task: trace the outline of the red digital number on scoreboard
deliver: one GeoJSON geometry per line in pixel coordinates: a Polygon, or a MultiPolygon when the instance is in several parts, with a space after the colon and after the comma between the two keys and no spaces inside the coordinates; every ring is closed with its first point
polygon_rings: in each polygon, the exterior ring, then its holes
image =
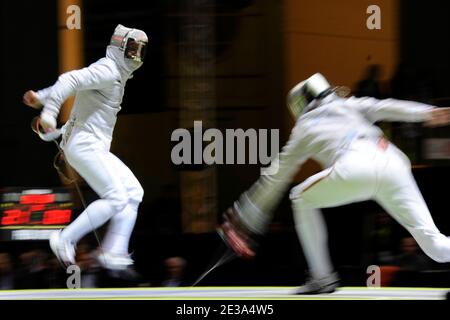
{"type": "Polygon", "coordinates": [[[44,212],[42,223],[45,225],[66,224],[70,223],[71,215],[71,210],[49,210],[44,212]]]}
{"type": "Polygon", "coordinates": [[[49,205],[53,204],[55,200],[55,194],[44,194],[42,195],[21,195],[19,204],[15,208],[3,211],[3,215],[0,221],[1,226],[33,225],[64,225],[70,223],[72,212],[70,209],[60,209],[53,206],[49,209],[49,205]]]}
{"type": "Polygon", "coordinates": [[[11,210],[7,210],[5,211],[0,223],[4,226],[22,225],[26,225],[30,224],[35,225],[55,225],[66,224],[70,223],[71,215],[71,209],[64,210],[56,209],[44,211],[41,216],[40,220],[31,221],[31,215],[32,211],[22,211],[18,209],[11,210]]]}
{"type": "Polygon", "coordinates": [[[1,224],[2,225],[6,226],[11,225],[20,225],[27,224],[30,220],[30,212],[24,212],[18,209],[11,209],[13,210],[8,210],[4,211],[4,216],[2,217],[1,224]]]}

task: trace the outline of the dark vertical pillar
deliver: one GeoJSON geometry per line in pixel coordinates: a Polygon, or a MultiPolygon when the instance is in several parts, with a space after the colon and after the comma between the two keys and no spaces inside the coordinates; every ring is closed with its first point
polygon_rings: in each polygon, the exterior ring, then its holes
{"type": "Polygon", "coordinates": [[[45,143],[37,138],[30,128],[30,121],[38,112],[22,105],[22,94],[29,89],[38,89],[51,85],[57,78],[57,37],[56,0],[42,1],[22,1],[6,0],[1,2],[1,19],[0,38],[2,43],[0,64],[2,89],[0,97],[0,155],[1,159],[0,178],[0,186],[46,186],[59,184],[59,179],[52,166],[52,162],[56,149],[54,145],[45,143]]]}

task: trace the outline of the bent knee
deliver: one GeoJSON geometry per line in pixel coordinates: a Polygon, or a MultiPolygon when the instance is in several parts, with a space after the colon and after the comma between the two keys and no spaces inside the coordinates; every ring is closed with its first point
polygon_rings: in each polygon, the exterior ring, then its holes
{"type": "Polygon", "coordinates": [[[116,192],[109,195],[107,195],[103,198],[109,202],[113,209],[116,213],[123,211],[127,205],[129,201],[129,197],[126,192],[116,192]]]}
{"type": "Polygon", "coordinates": [[[106,196],[105,199],[109,200],[115,211],[119,212],[124,210],[129,203],[133,203],[138,204],[142,202],[144,194],[143,188],[139,185],[138,185],[128,192],[122,191],[121,192],[117,191],[109,196],[106,196]]]}

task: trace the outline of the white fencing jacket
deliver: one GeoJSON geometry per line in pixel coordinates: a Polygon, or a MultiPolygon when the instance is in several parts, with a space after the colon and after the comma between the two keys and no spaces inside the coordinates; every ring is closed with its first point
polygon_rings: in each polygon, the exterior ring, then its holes
{"type": "Polygon", "coordinates": [[[62,104],[71,96],[75,95],[75,101],[71,112],[70,119],[62,129],[63,135],[68,125],[73,125],[78,127],[82,127],[91,131],[99,138],[108,143],[112,140],[113,131],[116,121],[118,112],[120,111],[125,85],[128,79],[132,77],[132,73],[139,68],[142,64],[125,58],[124,53],[116,47],[108,46],[106,57],[103,58],[85,68],[68,72],[61,75],[56,83],[50,87],[37,92],[38,98],[44,107],[42,112],[57,118],[62,104]]]}
{"type": "Polygon", "coordinates": [[[377,139],[383,135],[382,130],[373,123],[380,121],[417,122],[422,122],[429,119],[433,106],[415,102],[390,99],[381,100],[366,97],[362,98],[341,98],[332,93],[321,101],[311,102],[319,104],[311,110],[298,118],[287,147],[288,150],[290,145],[296,149],[295,156],[299,161],[298,166],[309,158],[316,160],[325,168],[330,166],[344,153],[351,147],[351,142],[359,138],[377,139]]]}
{"type": "MultiPolygon", "coordinates": [[[[262,175],[234,204],[235,208],[250,229],[258,233],[262,233],[271,217],[271,212],[280,200],[284,192],[301,165],[308,159],[314,159],[325,168],[331,167],[342,155],[356,147],[351,143],[359,139],[376,142],[384,134],[374,123],[381,120],[411,122],[421,122],[429,119],[433,106],[420,103],[390,99],[382,100],[371,98],[341,98],[332,94],[321,100],[313,101],[309,112],[304,114],[299,117],[288,141],[279,154],[278,158],[272,162],[270,172],[277,172],[270,175],[262,175]]],[[[408,158],[398,149],[398,155],[405,159],[405,163],[409,163],[408,158]]]]}

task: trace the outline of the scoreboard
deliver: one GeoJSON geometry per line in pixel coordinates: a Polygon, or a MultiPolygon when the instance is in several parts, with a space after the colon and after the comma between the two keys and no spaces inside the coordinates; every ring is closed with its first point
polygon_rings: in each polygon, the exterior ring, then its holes
{"type": "Polygon", "coordinates": [[[0,241],[23,240],[47,240],[53,231],[63,228],[71,222],[73,217],[73,203],[71,194],[69,189],[65,188],[39,189],[23,188],[8,188],[0,190],[0,241]]]}

